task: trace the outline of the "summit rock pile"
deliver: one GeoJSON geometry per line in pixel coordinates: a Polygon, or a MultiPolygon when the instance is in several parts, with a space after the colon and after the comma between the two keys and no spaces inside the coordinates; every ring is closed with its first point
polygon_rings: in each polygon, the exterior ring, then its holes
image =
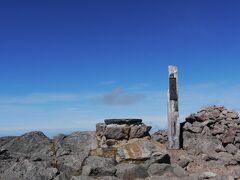
{"type": "Polygon", "coordinates": [[[183,148],[188,150],[192,150],[197,153],[204,152],[218,151],[216,152],[222,151],[226,151],[227,149],[231,150],[235,152],[236,150],[240,148],[240,121],[238,113],[233,111],[228,110],[222,106],[218,107],[219,106],[213,106],[203,109],[196,113],[192,114],[186,118],[186,121],[183,127],[183,148]]]}
{"type": "Polygon", "coordinates": [[[240,163],[240,121],[238,113],[227,109],[222,106],[212,106],[201,110],[199,112],[192,114],[186,118],[186,121],[183,126],[183,148],[190,153],[195,154],[200,154],[202,153],[212,156],[207,158],[218,160],[222,163],[226,165],[232,164],[236,164],[240,163]]]}
{"type": "Polygon", "coordinates": [[[141,119],[107,119],[106,118],[105,123],[98,123],[96,126],[96,134],[101,143],[101,146],[109,146],[113,145],[117,143],[121,140],[127,140],[137,138],[144,138],[142,137],[150,136],[149,131],[151,130],[151,126],[147,126],[143,123],[141,119]]]}

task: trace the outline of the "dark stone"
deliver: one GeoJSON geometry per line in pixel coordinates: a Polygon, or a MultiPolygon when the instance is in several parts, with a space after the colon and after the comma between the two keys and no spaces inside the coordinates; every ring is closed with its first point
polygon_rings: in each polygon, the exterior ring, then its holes
{"type": "Polygon", "coordinates": [[[179,178],[182,178],[188,176],[188,174],[183,168],[176,164],[172,165],[172,171],[175,176],[179,178]]]}
{"type": "Polygon", "coordinates": [[[234,155],[237,151],[238,150],[237,147],[236,147],[232,144],[228,144],[225,148],[227,152],[234,155]]]}
{"type": "Polygon", "coordinates": [[[104,120],[107,125],[112,124],[138,124],[142,123],[142,119],[107,119],[105,120],[104,120]]]}
{"type": "Polygon", "coordinates": [[[237,130],[237,129],[233,127],[229,127],[231,128],[227,128],[229,129],[225,132],[223,137],[222,138],[222,143],[225,145],[231,143],[235,142],[234,141],[237,130]]]}
{"type": "Polygon", "coordinates": [[[166,133],[169,133],[165,130],[160,130],[151,135],[152,139],[154,139],[156,141],[164,144],[167,143],[168,139],[168,134],[166,133]]]}
{"type": "Polygon", "coordinates": [[[139,124],[141,125],[136,125],[131,127],[130,131],[129,136],[130,139],[137,138],[141,138],[149,135],[149,131],[151,130],[151,126],[147,126],[144,124],[139,124]]]}
{"type": "Polygon", "coordinates": [[[180,158],[178,162],[177,163],[180,167],[185,168],[190,162],[190,160],[186,158],[180,158]]]}
{"type": "Polygon", "coordinates": [[[162,176],[164,173],[168,171],[169,173],[171,170],[171,165],[167,164],[161,164],[155,163],[151,165],[148,169],[148,171],[149,175],[153,176],[154,175],[162,176]]]}
{"type": "Polygon", "coordinates": [[[148,177],[149,175],[147,171],[144,167],[140,165],[128,164],[121,164],[117,166],[117,170],[116,175],[121,179],[128,180],[139,179],[143,179],[148,177]]]}
{"type": "Polygon", "coordinates": [[[111,158],[107,158],[95,156],[91,156],[86,159],[85,164],[83,167],[82,171],[82,175],[93,176],[113,176],[115,174],[116,170],[115,166],[116,164],[116,162],[111,158]]]}
{"type": "Polygon", "coordinates": [[[121,125],[112,124],[107,126],[105,132],[104,131],[104,136],[108,139],[112,139],[119,140],[126,139],[130,138],[128,136],[130,129],[130,127],[124,124],[122,125],[121,125]]]}
{"type": "Polygon", "coordinates": [[[165,153],[159,153],[161,154],[155,153],[154,153],[149,160],[146,160],[144,164],[144,167],[149,168],[149,166],[150,166],[155,163],[160,164],[170,164],[170,158],[169,154],[165,153]]]}

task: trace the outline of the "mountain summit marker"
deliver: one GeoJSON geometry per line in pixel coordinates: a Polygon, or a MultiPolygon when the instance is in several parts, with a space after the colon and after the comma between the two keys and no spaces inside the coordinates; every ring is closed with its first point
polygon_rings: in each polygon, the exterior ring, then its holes
{"type": "Polygon", "coordinates": [[[168,68],[169,76],[169,80],[168,99],[168,148],[171,149],[179,149],[180,145],[179,146],[180,127],[179,116],[178,97],[178,68],[175,66],[169,66],[168,68]]]}

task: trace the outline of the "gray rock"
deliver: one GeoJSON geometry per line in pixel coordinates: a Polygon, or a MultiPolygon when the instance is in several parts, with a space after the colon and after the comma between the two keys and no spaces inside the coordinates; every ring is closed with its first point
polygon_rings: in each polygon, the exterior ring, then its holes
{"type": "Polygon", "coordinates": [[[216,119],[220,116],[221,112],[221,111],[217,109],[213,109],[215,110],[211,111],[211,114],[209,116],[214,118],[212,119],[216,119]]]}
{"type": "Polygon", "coordinates": [[[196,133],[200,133],[202,130],[201,123],[195,121],[193,124],[192,124],[188,122],[185,123],[183,129],[188,131],[196,133]]]}
{"type": "Polygon", "coordinates": [[[95,179],[100,180],[121,180],[119,178],[112,176],[104,176],[102,177],[98,177],[95,179]]]}
{"type": "Polygon", "coordinates": [[[139,124],[141,125],[136,125],[132,126],[130,130],[129,137],[130,139],[137,138],[141,138],[149,135],[149,131],[151,130],[151,126],[147,126],[144,124],[139,124]]]}
{"type": "Polygon", "coordinates": [[[215,121],[211,120],[207,120],[201,123],[201,127],[209,126],[215,123],[215,121]]]}
{"type": "Polygon", "coordinates": [[[235,143],[240,143],[240,133],[238,133],[235,138],[234,144],[235,143]]]}
{"type": "Polygon", "coordinates": [[[38,158],[42,160],[50,161],[52,160],[51,155],[51,149],[52,143],[51,145],[51,140],[42,133],[42,132],[35,131],[33,132],[27,133],[23,135],[18,137],[12,138],[12,140],[5,143],[1,148],[8,151],[12,156],[19,157],[23,157],[34,158],[32,157],[38,158]]]}
{"type": "Polygon", "coordinates": [[[218,161],[221,161],[223,165],[228,165],[230,162],[231,164],[234,159],[233,155],[226,152],[220,152],[213,155],[213,158],[214,156],[217,160],[218,158],[218,161]]]}
{"type": "Polygon", "coordinates": [[[227,152],[234,155],[237,151],[238,149],[232,144],[228,144],[225,148],[227,152]]]}
{"type": "Polygon", "coordinates": [[[212,134],[212,133],[209,127],[208,126],[204,126],[202,131],[201,134],[207,136],[211,136],[212,134]]]}
{"type": "Polygon", "coordinates": [[[167,130],[160,130],[151,135],[152,139],[154,139],[154,140],[163,144],[167,143],[168,139],[168,137],[167,130]]]}
{"type": "Polygon", "coordinates": [[[107,126],[105,132],[104,131],[104,136],[108,139],[112,139],[119,140],[126,139],[130,138],[128,136],[130,129],[131,128],[127,125],[123,124],[123,125],[112,124],[107,126]]]}
{"type": "Polygon", "coordinates": [[[91,176],[113,176],[115,174],[116,170],[116,168],[114,167],[116,164],[116,162],[111,158],[107,158],[95,156],[91,156],[86,159],[85,164],[83,167],[82,171],[82,175],[91,176]]]}
{"type": "Polygon", "coordinates": [[[209,116],[208,112],[204,111],[201,111],[195,114],[194,115],[195,119],[198,121],[202,122],[208,120],[209,120],[209,116]]]}
{"type": "Polygon", "coordinates": [[[72,176],[70,180],[93,180],[96,179],[88,176],[82,175],[80,176],[72,176]]]}
{"type": "Polygon", "coordinates": [[[111,124],[138,124],[142,123],[142,119],[107,119],[103,121],[108,125],[111,124]]]}
{"type": "Polygon", "coordinates": [[[217,161],[218,159],[218,158],[212,155],[204,154],[202,154],[201,157],[204,161],[217,161]]]}
{"type": "Polygon", "coordinates": [[[216,152],[226,152],[226,149],[221,145],[223,144],[220,144],[216,146],[215,149],[216,152]]]}
{"type": "Polygon", "coordinates": [[[188,174],[183,168],[176,164],[172,165],[172,171],[175,176],[179,178],[182,178],[188,176],[188,174]]]}
{"type": "Polygon", "coordinates": [[[153,153],[153,154],[150,158],[149,160],[146,160],[143,166],[147,169],[150,168],[148,167],[155,163],[162,164],[160,163],[166,164],[170,164],[170,156],[166,153],[159,153],[161,154],[157,153],[153,153]]]}
{"type": "Polygon", "coordinates": [[[57,164],[56,164],[60,170],[68,175],[70,174],[79,173],[82,167],[84,161],[88,156],[91,150],[95,150],[98,146],[98,142],[95,135],[95,132],[75,132],[67,136],[61,136],[54,138],[54,146],[53,148],[55,152],[56,156],[56,160],[57,164]]]}
{"type": "Polygon", "coordinates": [[[104,134],[106,128],[106,124],[104,123],[97,123],[96,126],[96,135],[102,137],[104,134]]]}
{"type": "Polygon", "coordinates": [[[58,172],[60,173],[53,179],[56,180],[64,180],[71,179],[71,177],[67,176],[68,175],[62,172],[58,172]]]}
{"type": "Polygon", "coordinates": [[[202,178],[207,179],[213,178],[217,176],[217,174],[212,172],[203,172],[201,175],[202,178]]]}
{"type": "Polygon", "coordinates": [[[232,119],[238,119],[239,117],[238,113],[236,112],[229,112],[228,114],[227,112],[227,117],[231,118],[232,119]]]}
{"type": "Polygon", "coordinates": [[[212,131],[213,136],[214,135],[221,134],[225,131],[226,126],[221,124],[216,124],[215,123],[214,128],[212,131]]]}
{"type": "Polygon", "coordinates": [[[7,136],[3,137],[0,137],[0,150],[1,148],[1,147],[5,145],[7,143],[17,137],[15,136],[7,136]]]}
{"type": "Polygon", "coordinates": [[[190,122],[186,122],[183,127],[184,130],[190,130],[192,128],[192,124],[190,122]]]}
{"type": "Polygon", "coordinates": [[[183,148],[191,153],[198,154],[200,153],[211,154],[215,152],[215,147],[222,143],[221,142],[221,141],[216,138],[217,137],[211,136],[207,136],[205,135],[192,133],[187,131],[184,131],[183,134],[183,148]]]}
{"type": "Polygon", "coordinates": [[[116,176],[121,179],[128,180],[140,179],[147,178],[149,175],[145,168],[144,167],[140,165],[129,164],[123,163],[125,164],[120,164],[116,167],[117,169],[116,176]]]}
{"type": "Polygon", "coordinates": [[[170,172],[172,167],[170,166],[172,165],[166,164],[161,164],[155,163],[151,165],[150,165],[148,169],[149,176],[150,175],[152,176],[155,175],[161,176],[162,175],[166,172],[170,172]]]}
{"type": "Polygon", "coordinates": [[[0,173],[0,179],[9,180],[17,179],[26,180],[32,180],[30,179],[37,180],[46,180],[55,178],[57,175],[58,171],[56,168],[50,167],[49,166],[46,162],[32,162],[26,159],[25,160],[17,162],[16,162],[9,168],[2,173],[0,173]]]}
{"type": "Polygon", "coordinates": [[[233,127],[229,127],[231,128],[227,128],[229,129],[225,132],[223,137],[222,138],[222,143],[225,144],[234,143],[235,136],[237,132],[237,129],[233,127]]]}
{"type": "Polygon", "coordinates": [[[166,151],[161,148],[161,147],[149,140],[141,139],[133,139],[133,141],[129,141],[129,142],[119,146],[117,149],[117,153],[116,158],[117,162],[120,162],[128,160],[145,160],[150,159],[152,155],[156,153],[159,155],[167,154],[166,153],[166,151]]]}
{"type": "Polygon", "coordinates": [[[190,159],[186,158],[180,158],[177,163],[180,167],[184,168],[190,163],[190,159]]]}
{"type": "Polygon", "coordinates": [[[240,150],[237,150],[237,151],[234,156],[234,158],[239,164],[240,162],[240,150]]]}

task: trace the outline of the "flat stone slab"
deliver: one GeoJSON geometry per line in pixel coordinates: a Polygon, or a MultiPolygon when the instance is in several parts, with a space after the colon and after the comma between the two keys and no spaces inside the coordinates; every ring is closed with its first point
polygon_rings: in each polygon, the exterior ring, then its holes
{"type": "Polygon", "coordinates": [[[104,120],[107,125],[112,124],[138,124],[142,123],[142,119],[106,119],[104,120]]]}

